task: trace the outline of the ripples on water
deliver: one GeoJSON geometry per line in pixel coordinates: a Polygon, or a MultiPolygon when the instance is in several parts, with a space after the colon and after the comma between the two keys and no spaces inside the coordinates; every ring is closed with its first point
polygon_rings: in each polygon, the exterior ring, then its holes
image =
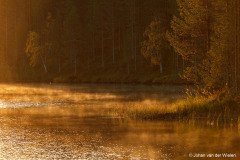
{"type": "Polygon", "coordinates": [[[180,159],[184,160],[189,158],[188,153],[236,153],[239,157],[240,147],[239,126],[234,126],[210,127],[203,124],[172,122],[152,122],[132,121],[121,118],[110,118],[108,112],[116,103],[128,104],[127,103],[141,102],[146,103],[161,101],[158,103],[173,103],[178,99],[182,98],[182,87],[164,87],[107,85],[51,85],[27,84],[23,85],[17,84],[7,85],[0,85],[0,121],[0,159],[106,159],[180,159]]]}
{"type": "MultiPolygon", "coordinates": [[[[22,119],[9,119],[10,124],[6,124],[6,120],[0,128],[1,132],[0,146],[1,152],[0,158],[12,159],[16,159],[20,158],[24,159],[35,158],[44,159],[48,158],[55,159],[53,158],[61,159],[65,158],[70,159],[127,159],[131,158],[136,159],[145,159],[154,158],[158,159],[163,156],[161,153],[161,148],[157,149],[147,144],[153,140],[147,142],[141,128],[135,127],[136,131],[132,131],[131,127],[122,122],[108,119],[96,118],[78,119],[74,120],[68,117],[62,123],[56,120],[52,120],[47,123],[32,123],[31,125],[21,124],[25,121],[22,119]],[[135,138],[139,138],[143,136],[141,141],[135,141],[135,138]],[[138,133],[134,133],[137,131],[142,131],[138,133]]],[[[171,156],[171,154],[167,154],[166,156],[171,156]]]]}

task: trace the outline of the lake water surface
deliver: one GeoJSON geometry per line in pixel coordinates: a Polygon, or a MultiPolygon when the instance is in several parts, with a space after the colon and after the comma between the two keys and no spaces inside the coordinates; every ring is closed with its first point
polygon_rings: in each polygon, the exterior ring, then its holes
{"type": "Polygon", "coordinates": [[[220,125],[208,125],[204,122],[200,122],[190,121],[186,122],[172,121],[139,121],[129,120],[123,117],[113,117],[110,110],[120,104],[127,107],[129,103],[136,103],[149,104],[153,103],[164,104],[174,103],[178,100],[184,98],[184,86],[154,86],[132,85],[66,85],[56,84],[52,85],[44,84],[0,84],[0,159],[108,159],[163,159],[167,160],[176,159],[184,160],[189,159],[215,159],[219,160],[226,159],[240,159],[240,128],[239,124],[220,125]],[[231,153],[235,158],[224,158],[224,153],[231,153]],[[206,156],[222,156],[219,158],[209,158],[206,156]],[[204,158],[193,158],[194,156],[198,157],[205,156],[204,158]]]}

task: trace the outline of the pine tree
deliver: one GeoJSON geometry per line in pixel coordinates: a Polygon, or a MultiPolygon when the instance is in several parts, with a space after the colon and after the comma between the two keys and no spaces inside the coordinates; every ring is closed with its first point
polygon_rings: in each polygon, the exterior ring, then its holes
{"type": "Polygon", "coordinates": [[[211,37],[211,47],[207,57],[204,64],[208,69],[209,71],[205,73],[203,78],[207,88],[214,90],[221,90],[226,88],[231,90],[233,93],[238,94],[239,59],[239,2],[236,0],[219,0],[213,4],[214,29],[213,33],[211,37]]]}
{"type": "Polygon", "coordinates": [[[210,39],[209,35],[210,31],[209,6],[210,8],[209,1],[197,0],[178,0],[179,12],[179,16],[174,16],[171,25],[172,31],[167,33],[168,39],[171,45],[177,53],[183,57],[183,59],[189,61],[191,64],[186,69],[183,76],[186,79],[193,82],[198,83],[201,81],[201,74],[203,69],[202,67],[202,63],[206,56],[208,49],[209,51],[210,39]]]}

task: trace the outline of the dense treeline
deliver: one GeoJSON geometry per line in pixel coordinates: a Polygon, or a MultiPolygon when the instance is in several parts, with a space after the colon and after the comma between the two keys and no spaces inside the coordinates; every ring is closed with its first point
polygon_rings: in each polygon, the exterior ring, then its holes
{"type": "MultiPolygon", "coordinates": [[[[22,1],[8,0],[1,0],[1,8],[0,12],[2,24],[1,27],[1,52],[2,60],[1,64],[2,80],[37,80],[54,79],[62,80],[67,78],[74,80],[89,77],[100,76],[104,79],[107,75],[111,81],[111,75],[115,75],[115,81],[125,77],[143,75],[147,76],[153,74],[159,75],[159,71],[157,66],[151,64],[141,53],[141,45],[144,39],[144,33],[146,28],[154,18],[162,19],[165,30],[170,27],[170,22],[172,15],[176,10],[175,1],[167,0],[160,1],[156,0],[144,1],[146,0],[103,0],[99,1],[93,0],[26,0],[22,1]]],[[[173,53],[174,57],[172,55],[168,56],[163,64],[163,68],[161,72],[168,74],[173,72],[177,54],[173,53]]],[[[165,47],[165,52],[170,52],[170,47],[165,47]]],[[[131,80],[134,81],[139,78],[135,77],[131,80]]]]}
{"type": "Polygon", "coordinates": [[[135,82],[153,80],[145,77],[157,77],[168,82],[166,75],[178,74],[187,81],[203,87],[211,91],[225,89],[229,89],[234,93],[238,94],[239,82],[240,60],[239,52],[240,48],[239,21],[240,8],[239,0],[148,0],[73,0],[26,0],[22,1],[8,0],[0,0],[0,14],[1,18],[0,37],[1,44],[0,53],[0,70],[2,80],[29,81],[33,80],[76,81],[135,82]]]}

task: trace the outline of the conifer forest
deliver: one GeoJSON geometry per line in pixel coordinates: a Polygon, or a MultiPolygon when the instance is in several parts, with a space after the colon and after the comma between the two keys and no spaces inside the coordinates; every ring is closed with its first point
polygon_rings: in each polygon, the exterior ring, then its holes
{"type": "Polygon", "coordinates": [[[1,26],[0,31],[0,65],[1,81],[32,81],[89,82],[139,82],[146,83],[159,80],[162,84],[169,79],[173,83],[181,79],[183,83],[199,84],[208,89],[212,90],[228,88],[234,93],[238,94],[240,65],[239,46],[239,0],[160,0],[103,0],[99,1],[93,0],[25,0],[21,1],[11,0],[0,0],[0,7],[1,26]]]}
{"type": "Polygon", "coordinates": [[[0,0],[0,159],[63,159],[106,160],[117,159],[186,160],[190,159],[225,160],[238,160],[240,155],[240,0],[0,0]]]}

